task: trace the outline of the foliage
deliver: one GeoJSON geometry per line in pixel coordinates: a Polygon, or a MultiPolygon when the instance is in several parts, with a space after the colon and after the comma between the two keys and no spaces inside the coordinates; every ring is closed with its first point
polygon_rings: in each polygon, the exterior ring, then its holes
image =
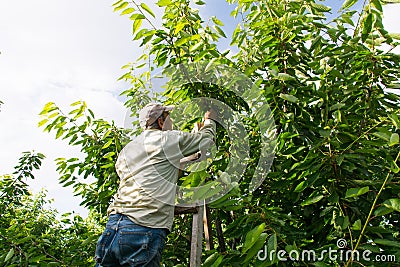
{"type": "Polygon", "coordinates": [[[45,193],[41,192],[34,196],[29,192],[26,179],[34,179],[32,171],[39,168],[44,155],[39,153],[24,152],[15,171],[14,175],[0,175],[0,190],[2,201],[0,205],[1,214],[0,221],[0,266],[87,266],[93,263],[93,253],[95,241],[101,230],[92,216],[84,220],[79,215],[62,214],[60,220],[58,212],[45,206],[51,203],[45,199],[45,193]]]}
{"type": "Polygon", "coordinates": [[[115,171],[114,164],[119,152],[127,140],[127,135],[125,130],[119,129],[113,124],[100,119],[96,120],[93,112],[87,108],[85,102],[79,101],[70,105],[73,109],[66,115],[53,103],[48,103],[40,114],[44,117],[39,123],[39,126],[46,126],[44,131],[56,131],[56,138],[68,139],[70,145],[81,147],[81,151],[84,155],[84,159],[77,158],[60,158],[56,159],[57,169],[61,175],[60,182],[64,186],[73,186],[76,195],[80,195],[83,199],[82,205],[100,213],[105,213],[110,199],[119,183],[118,177],[115,171]]]}
{"type": "MultiPolygon", "coordinates": [[[[249,192],[248,187],[260,156],[259,143],[262,134],[255,122],[256,116],[239,97],[229,90],[215,85],[190,83],[178,88],[167,85],[162,97],[166,103],[178,103],[199,96],[217,99],[243,114],[252,153],[242,183],[219,201],[211,205],[212,227],[218,238],[214,241],[215,249],[203,253],[204,266],[266,266],[278,264],[277,255],[260,262],[256,254],[266,245],[268,251],[282,249],[288,252],[314,249],[318,254],[329,248],[337,249],[336,240],[343,238],[348,241],[345,250],[370,250],[375,254],[395,255],[400,260],[398,236],[400,231],[398,224],[400,217],[399,170],[400,97],[385,89],[398,88],[400,75],[400,56],[391,52],[398,45],[399,35],[386,32],[382,23],[382,5],[398,1],[366,0],[361,11],[350,10],[357,0],[345,0],[339,15],[330,22],[325,21],[330,8],[314,0],[283,1],[271,0],[256,1],[228,0],[236,7],[231,15],[238,18],[239,24],[232,34],[231,45],[238,47],[235,56],[218,50],[217,45],[220,38],[226,38],[222,21],[214,17],[204,22],[196,7],[203,5],[202,1],[191,2],[186,0],[158,0],[157,5],[163,9],[162,26],[154,26],[155,14],[146,4],[120,0],[114,4],[114,9],[132,20],[134,39],[140,42],[145,51],[137,61],[126,65],[127,73],[120,78],[132,83],[132,88],[121,93],[127,97],[126,106],[134,112],[150,100],[148,87],[152,72],[191,62],[211,62],[227,65],[241,71],[256,83],[271,107],[275,119],[277,140],[276,157],[267,179],[255,192],[249,192]]],[[[84,199],[83,204],[104,214],[106,206],[118,184],[113,163],[127,137],[121,129],[101,120],[95,120],[93,114],[84,116],[87,107],[82,103],[75,103],[78,107],[66,116],[51,102],[41,112],[46,118],[40,125],[82,148],[84,159],[58,159],[61,182],[66,186],[72,186],[84,199]],[[79,181],[79,174],[95,180],[92,184],[79,181]]],[[[162,259],[166,266],[188,266],[188,237],[191,228],[190,219],[178,217],[162,259]]],[[[318,266],[361,265],[373,266],[372,262],[330,259],[326,254],[318,266]]],[[[229,160],[229,153],[222,153],[204,175],[211,178],[223,170],[229,160]]],[[[227,152],[230,144],[224,129],[218,128],[218,151],[227,152]]],[[[282,266],[302,266],[315,264],[307,261],[281,262],[282,266]]],[[[182,179],[194,178],[190,175],[182,179]]]]}

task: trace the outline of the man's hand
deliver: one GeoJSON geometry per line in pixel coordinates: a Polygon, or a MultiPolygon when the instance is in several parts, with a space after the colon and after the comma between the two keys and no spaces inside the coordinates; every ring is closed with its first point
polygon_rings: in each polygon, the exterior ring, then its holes
{"type": "Polygon", "coordinates": [[[217,118],[217,114],[215,110],[213,109],[211,109],[207,111],[204,116],[204,119],[209,119],[216,120],[217,118]]]}

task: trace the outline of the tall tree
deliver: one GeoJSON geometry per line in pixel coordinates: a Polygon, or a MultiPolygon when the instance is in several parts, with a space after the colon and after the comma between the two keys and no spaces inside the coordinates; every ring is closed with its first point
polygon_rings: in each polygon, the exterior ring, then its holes
{"type": "MultiPolygon", "coordinates": [[[[219,100],[239,113],[245,126],[251,151],[247,167],[240,182],[225,197],[210,205],[212,226],[217,236],[214,250],[203,252],[204,266],[266,266],[276,264],[292,266],[315,265],[316,258],[284,262],[302,251],[315,251],[319,266],[344,265],[372,265],[367,259],[354,260],[341,257],[332,258],[323,251],[340,249],[345,252],[369,250],[375,254],[394,255],[400,260],[398,236],[400,215],[399,170],[400,97],[386,90],[399,87],[400,56],[391,52],[398,46],[399,34],[387,33],[382,24],[382,5],[399,2],[376,0],[365,1],[360,11],[349,10],[356,4],[356,0],[345,1],[340,12],[332,21],[327,21],[326,15],[331,9],[315,0],[282,1],[272,0],[255,1],[241,0],[228,0],[236,7],[231,15],[238,18],[239,23],[232,35],[231,44],[237,47],[237,53],[220,52],[217,47],[220,38],[226,38],[222,21],[215,17],[204,21],[196,7],[206,4],[202,1],[191,2],[186,0],[160,0],[156,4],[163,9],[162,26],[155,26],[155,13],[143,2],[120,0],[114,4],[114,9],[132,20],[134,38],[145,50],[135,63],[126,65],[127,73],[120,78],[132,83],[132,88],[122,92],[127,98],[126,105],[135,114],[144,103],[150,101],[148,84],[156,70],[169,70],[186,64],[197,63],[226,65],[247,76],[259,89],[254,97],[262,97],[270,106],[274,119],[276,144],[274,161],[266,180],[253,192],[248,187],[257,169],[257,163],[262,156],[260,142],[265,134],[256,120],[261,111],[253,109],[235,92],[218,84],[187,82],[178,88],[169,82],[159,98],[168,103],[178,104],[196,97],[206,97],[219,100]],[[272,255],[261,259],[258,255],[265,247],[272,255]],[[337,244],[336,240],[345,240],[347,244],[337,244]],[[284,250],[284,256],[277,254],[277,250],[284,250]]],[[[48,131],[56,131],[56,137],[68,138],[71,144],[81,146],[86,159],[59,159],[60,180],[66,186],[73,186],[88,208],[103,212],[118,184],[113,163],[125,141],[126,133],[107,122],[96,120],[83,103],[72,104],[78,107],[65,115],[51,102],[44,108],[42,115],[46,117],[40,123],[48,131]],[[79,179],[79,175],[95,178],[95,182],[89,183],[79,179]]],[[[188,239],[191,226],[189,218],[177,217],[175,227],[170,236],[162,262],[167,266],[188,266],[188,239]]],[[[225,128],[219,127],[217,140],[218,158],[200,175],[184,175],[180,181],[186,185],[195,185],[221,175],[232,156],[230,152],[231,141],[225,128]]],[[[187,124],[181,129],[190,130],[187,124]]]]}
{"type": "Polygon", "coordinates": [[[15,172],[11,175],[0,175],[0,196],[1,200],[0,207],[0,266],[7,266],[83,266],[94,265],[93,252],[97,236],[102,230],[97,222],[99,219],[94,217],[94,213],[85,220],[77,215],[72,216],[71,213],[59,214],[56,210],[48,208],[50,201],[46,199],[46,195],[44,191],[34,195],[30,192],[27,182],[28,179],[35,179],[33,172],[40,168],[44,155],[40,153],[24,152],[15,168],[15,172]]]}

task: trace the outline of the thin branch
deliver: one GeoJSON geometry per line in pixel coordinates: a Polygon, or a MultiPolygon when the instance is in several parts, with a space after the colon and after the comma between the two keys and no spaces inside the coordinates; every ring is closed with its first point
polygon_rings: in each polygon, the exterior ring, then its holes
{"type": "Polygon", "coordinates": [[[365,8],[367,1],[368,0],[364,0],[363,7],[362,5],[362,10],[359,17],[358,16],[358,20],[353,34],[353,38],[354,38],[358,30],[359,25],[360,27],[361,18],[364,12],[365,12],[365,8]]]}
{"type": "Polygon", "coordinates": [[[158,30],[157,29],[154,25],[148,18],[144,13],[139,5],[133,0],[130,1],[138,8],[138,9],[141,14],[145,17],[146,21],[148,21],[150,25],[151,25],[154,30],[158,30]]]}
{"type": "MultiPolygon", "coordinates": [[[[367,226],[370,220],[375,207],[377,202],[387,183],[391,173],[392,173],[392,170],[389,170],[383,183],[372,204],[367,218],[361,231],[360,236],[359,236],[356,244],[353,250],[354,251],[358,248],[367,226]]],[[[394,162],[396,163],[398,160],[400,156],[400,151],[399,151],[394,162]]],[[[351,261],[351,259],[349,259],[347,263],[346,262],[345,267],[349,266],[348,265],[351,261]]]]}
{"type": "Polygon", "coordinates": [[[355,140],[344,149],[340,154],[342,154],[352,147],[352,145],[358,141],[358,140],[366,135],[372,130],[384,122],[386,122],[386,119],[385,119],[381,121],[367,130],[355,140]]]}

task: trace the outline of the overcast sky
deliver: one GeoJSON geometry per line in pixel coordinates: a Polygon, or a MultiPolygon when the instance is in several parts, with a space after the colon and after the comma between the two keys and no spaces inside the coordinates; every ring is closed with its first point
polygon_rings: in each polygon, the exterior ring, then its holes
{"type": "MultiPolygon", "coordinates": [[[[49,199],[54,199],[53,206],[61,213],[74,210],[83,215],[87,214],[86,209],[79,207],[80,198],[74,197],[71,189],[61,187],[58,183],[58,176],[55,170],[54,159],[58,157],[73,157],[78,153],[78,149],[67,146],[65,142],[54,140],[54,134],[45,133],[36,126],[39,120],[38,114],[47,102],[52,101],[65,110],[70,103],[83,99],[95,113],[97,117],[115,121],[121,127],[126,113],[122,98],[117,95],[129,86],[123,82],[117,82],[117,78],[124,73],[119,68],[134,59],[142,52],[131,39],[131,23],[127,17],[113,13],[112,0],[24,0],[14,1],[0,0],[0,98],[5,104],[1,106],[0,119],[1,128],[0,135],[0,174],[11,173],[22,151],[35,151],[44,153],[47,157],[40,172],[36,173],[36,179],[31,183],[34,193],[45,187],[49,199]]],[[[400,5],[393,5],[385,9],[385,24],[390,32],[400,32],[400,24],[397,17],[400,12],[400,5]]],[[[228,20],[229,11],[222,7],[224,0],[211,0],[204,11],[208,16],[215,15],[226,23],[234,20],[228,20]]],[[[227,24],[227,32],[237,26],[227,24]]]]}

